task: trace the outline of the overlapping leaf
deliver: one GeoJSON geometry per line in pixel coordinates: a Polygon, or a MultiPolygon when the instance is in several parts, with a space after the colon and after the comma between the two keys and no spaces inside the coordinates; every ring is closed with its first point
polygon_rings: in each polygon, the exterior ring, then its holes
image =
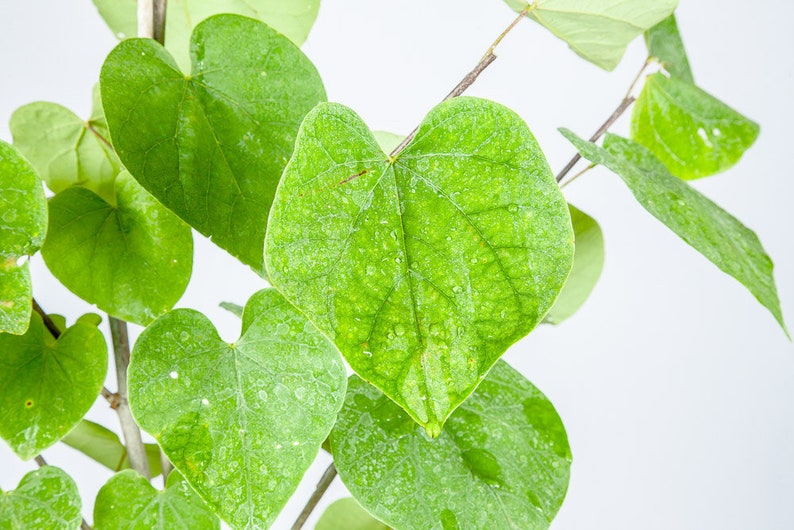
{"type": "Polygon", "coordinates": [[[451,415],[439,437],[432,440],[396,405],[375,388],[355,376],[351,377],[346,402],[331,436],[332,453],[340,476],[349,490],[367,510],[395,528],[419,530],[457,528],[535,530],[546,529],[560,507],[567,489],[571,456],[564,427],[554,408],[544,395],[503,361],[497,363],[472,396],[451,415]]]}
{"type": "Polygon", "coordinates": [[[675,15],[671,15],[645,32],[645,40],[650,56],[658,60],[668,73],[690,83],[694,83],[694,81],[689,62],[679,30],[675,15]]]}
{"type": "Polygon", "coordinates": [[[107,347],[103,336],[97,328],[94,316],[86,315],[65,331],[56,342],[45,327],[39,314],[33,312],[28,330],[23,336],[0,333],[0,435],[22,460],[28,460],[58,441],[80,421],[99,395],[107,370],[107,347]]]}
{"type": "Polygon", "coordinates": [[[50,220],[48,236],[42,248],[42,254],[49,269],[72,292],[115,317],[143,325],[172,308],[184,292],[191,275],[193,247],[191,229],[141,187],[127,172],[122,172],[115,181],[115,201],[111,204],[89,190],[81,187],[69,188],[57,194],[49,203],[50,220]]]}
{"type": "Polygon", "coordinates": [[[184,309],[174,310],[151,324],[140,336],[135,346],[129,371],[130,406],[141,427],[156,438],[167,456],[214,511],[235,528],[267,528],[292,494],[330,431],[343,400],[346,384],[344,367],[337,351],[316,329],[273,289],[256,293],[244,309],[241,338],[232,345],[222,341],[211,323],[200,312],[184,309]]]}
{"type": "Polygon", "coordinates": [[[670,174],[663,164],[649,151],[640,145],[617,136],[607,135],[604,149],[579,138],[569,131],[563,130],[563,134],[572,142],[582,156],[594,163],[603,165],[621,177],[644,208],[721,269],[738,280],[770,311],[787,334],[773,275],[773,264],[754,232],[706,197],[684,182],[670,174]]]}
{"type": "Polygon", "coordinates": [[[394,159],[387,158],[364,123],[352,110],[337,104],[318,105],[303,122],[292,160],[285,171],[274,202],[266,243],[267,267],[272,283],[334,341],[355,372],[384,391],[435,437],[449,414],[470,394],[507,347],[531,331],[551,307],[571,268],[573,236],[567,207],[541,151],[524,122],[510,110],[491,101],[457,97],[436,107],[428,114],[410,145],[394,159]]]}
{"type": "MultiPolygon", "coordinates": [[[[101,425],[84,419],[78,425],[62,438],[62,442],[80,452],[111,470],[115,472],[130,468],[126,448],[121,442],[117,434],[101,425]]],[[[150,473],[154,477],[161,473],[160,449],[156,444],[146,443],[145,447],[150,473]]]]}
{"type": "Polygon", "coordinates": [[[354,498],[344,498],[336,501],[329,506],[322,515],[315,526],[315,530],[389,530],[390,527],[379,521],[366,512],[354,498]]]}
{"type": "Polygon", "coordinates": [[[43,529],[76,530],[81,526],[81,501],[76,484],[64,471],[52,466],[46,466],[25,475],[15,490],[4,493],[0,490],[0,527],[4,530],[31,529],[43,529]]]}
{"type": "Polygon", "coordinates": [[[119,44],[106,59],[101,76],[103,106],[118,155],[131,174],[164,205],[223,248],[261,274],[263,243],[269,209],[280,176],[291,152],[300,121],[315,104],[325,99],[324,89],[314,66],[293,43],[261,22],[235,15],[216,15],[196,26],[191,40],[192,74],[187,76],[180,72],[169,53],[151,39],[130,39],[119,44]]]}

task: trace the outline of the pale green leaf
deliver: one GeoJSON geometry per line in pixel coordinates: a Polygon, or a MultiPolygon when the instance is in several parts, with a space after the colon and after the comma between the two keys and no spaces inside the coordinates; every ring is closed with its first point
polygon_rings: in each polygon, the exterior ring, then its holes
{"type": "Polygon", "coordinates": [[[573,267],[562,291],[544,320],[545,323],[558,324],[570,317],[584,304],[597,283],[602,271],[604,260],[604,242],[601,228],[593,218],[569,204],[570,211],[575,237],[575,249],[573,267]]]}
{"type": "MultiPolygon", "coordinates": [[[[677,5],[677,0],[535,0],[528,16],[541,24],[567,43],[574,52],[594,64],[606,70],[613,70],[620,61],[629,43],[644,32],[673,13],[677,5]]],[[[525,6],[514,0],[505,0],[519,13],[525,6]]]]}
{"type": "Polygon", "coordinates": [[[337,104],[318,105],[305,119],[298,137],[295,153],[284,174],[275,199],[266,240],[266,260],[271,282],[336,343],[354,371],[384,391],[435,437],[449,414],[468,396],[507,348],[532,330],[551,307],[571,269],[573,237],[567,206],[538,145],[524,122],[509,109],[487,100],[455,97],[430,111],[409,146],[394,160],[387,159],[367,127],[352,110],[337,104]]]}
{"type": "Polygon", "coordinates": [[[390,153],[404,140],[405,136],[383,131],[373,131],[372,133],[378,144],[386,155],[390,153]]]}
{"type": "Polygon", "coordinates": [[[561,131],[572,142],[582,156],[594,163],[604,165],[623,179],[641,205],[685,241],[726,273],[737,279],[770,311],[787,334],[773,275],[773,264],[760,242],[756,234],[727,212],[686,183],[670,174],[662,163],[649,151],[640,145],[613,135],[607,135],[604,148],[582,140],[569,131],[561,131]]]}
{"type": "Polygon", "coordinates": [[[175,470],[170,474],[164,491],[157,491],[148,480],[133,470],[125,470],[113,476],[98,492],[94,509],[94,530],[211,530],[220,528],[220,521],[175,470]]]}
{"type": "Polygon", "coordinates": [[[114,144],[124,165],[149,192],[193,227],[261,274],[263,267],[263,242],[270,205],[279,179],[293,148],[293,142],[303,116],[317,103],[326,98],[317,70],[293,43],[258,21],[234,15],[217,15],[197,25],[192,38],[193,75],[187,77],[179,71],[169,53],[151,39],[132,39],[121,43],[110,53],[102,69],[101,82],[103,104],[114,144]]]}
{"type": "Polygon", "coordinates": [[[552,405],[543,394],[521,375],[502,361],[497,363],[472,396],[451,415],[439,437],[432,440],[397,406],[375,388],[355,376],[351,377],[345,405],[331,435],[332,452],[340,477],[353,495],[368,511],[395,528],[423,530],[445,530],[453,528],[535,530],[546,530],[562,504],[568,485],[571,456],[564,427],[552,405]]]}
{"type": "Polygon", "coordinates": [[[190,278],[192,266],[192,235],[189,227],[156,200],[124,171],[115,179],[116,198],[114,206],[89,190],[77,187],[62,191],[49,201],[50,220],[48,236],[42,248],[42,254],[49,269],[59,281],[77,295],[115,317],[143,325],[172,308],[182,295],[190,278]]]}
{"type": "Polygon", "coordinates": [[[16,110],[12,116],[9,124],[16,148],[29,159],[49,188],[56,193],[73,186],[80,186],[90,189],[109,202],[114,202],[113,183],[122,167],[109,141],[110,136],[103,116],[101,104],[97,98],[98,90],[95,88],[92,115],[88,121],[83,121],[70,110],[55,103],[37,102],[26,105],[16,110]]]}
{"type": "Polygon", "coordinates": [[[354,498],[344,498],[336,501],[329,506],[322,515],[315,526],[315,530],[389,530],[390,527],[379,521],[366,512],[354,498]]]}
{"type": "Polygon", "coordinates": [[[22,336],[0,333],[0,435],[21,459],[28,460],[57,442],[81,420],[99,395],[107,370],[107,346],[101,332],[87,319],[80,319],[63,333],[56,341],[45,327],[39,314],[34,312],[27,332],[22,336]]]}
{"type": "Polygon", "coordinates": [[[241,318],[243,314],[244,308],[237,304],[230,302],[222,302],[218,305],[222,308],[230,312],[236,316],[241,318]]]}
{"type": "Polygon", "coordinates": [[[645,40],[649,54],[660,62],[668,73],[692,84],[694,81],[689,62],[678,27],[675,15],[671,15],[645,32],[645,40]]]}
{"type": "Polygon", "coordinates": [[[130,406],[141,427],[157,439],[165,453],[212,509],[235,528],[267,528],[292,494],[330,431],[343,400],[346,385],[345,370],[337,351],[318,331],[272,288],[254,295],[245,307],[242,336],[233,344],[224,343],[208,319],[194,310],[177,309],[158,319],[141,334],[135,346],[129,371],[130,406]]]}
{"type": "MultiPolygon", "coordinates": [[[[80,452],[111,470],[116,472],[130,467],[127,455],[126,449],[119,439],[118,435],[103,426],[87,420],[82,420],[76,427],[63,437],[62,442],[80,452]]],[[[153,477],[161,474],[160,448],[155,444],[144,444],[150,472],[153,477]]]]}
{"type": "Polygon", "coordinates": [[[82,522],[81,512],[81,501],[77,487],[73,480],[61,469],[51,466],[46,466],[25,475],[15,490],[3,493],[0,489],[0,530],[77,530],[82,522]]]}
{"type": "Polygon", "coordinates": [[[718,173],[732,167],[758,138],[759,126],[712,96],[688,82],[658,73],[648,77],[633,110],[631,128],[631,138],[646,147],[665,164],[673,175],[687,180],[700,178],[718,173]]]}
{"type": "MultiPolygon", "coordinates": [[[[286,36],[297,45],[301,45],[306,39],[318,13],[320,0],[169,0],[167,4],[165,39],[167,48],[182,68],[190,66],[189,49],[189,37],[194,27],[202,21],[213,15],[225,13],[237,14],[260,20],[286,36]]],[[[94,0],[94,4],[107,24],[117,37],[121,39],[137,36],[137,0],[94,0]]]]}

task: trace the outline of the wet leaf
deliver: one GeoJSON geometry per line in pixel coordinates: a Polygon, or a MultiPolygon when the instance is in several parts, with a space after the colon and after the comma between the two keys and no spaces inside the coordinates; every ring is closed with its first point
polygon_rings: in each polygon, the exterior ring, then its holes
{"type": "Polygon", "coordinates": [[[329,506],[322,515],[315,526],[315,530],[388,530],[391,528],[374,518],[360,506],[356,500],[352,498],[344,498],[336,501],[329,506]]]}
{"type": "Polygon", "coordinates": [[[688,59],[678,27],[675,15],[671,15],[645,32],[645,40],[650,56],[656,58],[670,75],[691,83],[695,83],[693,77],[688,59]]]}
{"type": "Polygon", "coordinates": [[[75,530],[80,527],[82,520],[81,513],[81,501],[77,487],[73,480],[61,469],[51,466],[45,466],[25,475],[15,490],[4,493],[0,490],[0,528],[9,530],[26,529],[52,529],[75,530]]]}

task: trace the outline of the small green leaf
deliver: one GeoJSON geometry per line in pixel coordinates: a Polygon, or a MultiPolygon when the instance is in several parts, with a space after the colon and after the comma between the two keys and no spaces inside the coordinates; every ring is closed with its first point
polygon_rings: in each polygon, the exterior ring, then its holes
{"type": "MultiPolygon", "coordinates": [[[[317,16],[320,0],[246,0],[169,0],[167,6],[166,27],[165,31],[166,47],[183,69],[190,66],[189,48],[189,36],[196,25],[212,15],[227,13],[241,15],[265,22],[299,46],[305,41],[317,16]]],[[[121,39],[137,36],[137,0],[93,0],[99,13],[116,36],[121,39]]]]}
{"type": "MultiPolygon", "coordinates": [[[[644,32],[672,14],[677,6],[677,0],[535,0],[527,15],[549,29],[552,33],[566,42],[574,52],[590,62],[606,70],[613,70],[620,61],[629,43],[644,32]]],[[[513,9],[519,12],[525,8],[522,1],[506,0],[513,9]]]]}
{"type": "Polygon", "coordinates": [[[82,419],[96,399],[104,381],[107,369],[107,347],[102,333],[92,324],[82,319],[66,330],[57,341],[49,334],[38,313],[32,313],[29,330],[23,335],[0,334],[0,412],[0,435],[22,460],[28,460],[58,441],[82,419]]]}
{"type": "Polygon", "coordinates": [[[51,466],[46,466],[25,475],[15,490],[8,492],[0,492],[0,530],[47,530],[51,529],[66,530],[77,530],[82,522],[81,512],[81,501],[77,487],[73,480],[61,469],[51,466]]]}
{"type": "Polygon", "coordinates": [[[211,530],[220,528],[220,521],[180,476],[176,471],[169,474],[167,488],[163,491],[156,490],[148,480],[133,470],[125,470],[115,475],[99,490],[94,508],[94,530],[170,530],[174,529],[193,530],[211,530]]]}
{"type": "Polygon", "coordinates": [[[675,15],[671,15],[645,32],[646,45],[650,56],[656,58],[670,75],[691,83],[695,83],[688,59],[678,27],[675,15]]]}
{"type": "Polygon", "coordinates": [[[574,314],[585,302],[597,283],[602,271],[604,260],[604,242],[601,228],[593,218],[569,204],[569,208],[575,235],[575,250],[573,267],[562,291],[544,320],[547,324],[559,324],[574,314]]]}
{"type": "Polygon", "coordinates": [[[389,530],[390,527],[379,521],[366,512],[354,498],[344,498],[336,501],[329,506],[322,515],[315,526],[315,530],[389,530]]]}
{"type": "Polygon", "coordinates": [[[44,241],[47,227],[47,206],[43,188],[39,178],[31,164],[12,146],[0,140],[0,333],[8,332],[18,335],[25,333],[28,328],[31,311],[31,285],[28,264],[24,257],[34,254],[44,241]]]}
{"type": "Polygon", "coordinates": [[[605,149],[581,139],[568,130],[561,130],[564,136],[571,141],[582,156],[594,163],[604,165],[623,179],[641,205],[685,241],[726,273],[737,279],[770,311],[787,334],[773,275],[773,264],[754,232],[706,197],[684,182],[670,174],[663,164],[649,151],[640,145],[613,135],[606,136],[605,149]]]}
{"type": "MultiPolygon", "coordinates": [[[[82,420],[76,427],[63,437],[62,442],[80,452],[111,470],[117,472],[130,467],[125,446],[121,442],[117,434],[103,426],[87,420],[82,420]]],[[[153,477],[161,474],[160,450],[158,444],[144,444],[150,472],[153,477]]]]}
{"type": "Polygon", "coordinates": [[[509,109],[490,101],[473,98],[454,98],[436,107],[426,117],[412,142],[394,160],[386,157],[368,128],[353,111],[339,104],[320,104],[306,117],[297,140],[295,153],[280,183],[272,211],[266,243],[266,261],[271,282],[334,342],[355,372],[385,392],[435,437],[450,413],[465,400],[508,347],[531,331],[549,310],[571,269],[573,238],[568,209],[543,154],[525,123],[509,109]]]}
{"type": "Polygon", "coordinates": [[[242,318],[244,309],[243,307],[237,304],[230,302],[222,302],[218,305],[222,308],[230,312],[240,318],[242,318]]]}
{"type": "Polygon", "coordinates": [[[404,140],[405,136],[383,131],[373,131],[372,133],[378,144],[386,155],[390,153],[404,140]]]}
{"type": "Polygon", "coordinates": [[[83,121],[70,110],[56,103],[40,102],[28,104],[16,110],[11,118],[9,126],[13,136],[15,145],[31,162],[50,189],[56,193],[73,186],[80,186],[90,189],[109,202],[114,202],[113,184],[122,167],[109,141],[110,137],[98,98],[98,85],[94,91],[94,107],[89,121],[83,121]]]}
{"type": "Polygon", "coordinates": [[[351,377],[345,405],[331,434],[331,445],[338,472],[348,489],[368,511],[395,528],[406,529],[454,528],[543,530],[547,528],[562,504],[568,485],[571,456],[564,427],[552,405],[542,393],[503,361],[497,363],[472,396],[451,415],[439,437],[432,440],[397,406],[375,388],[355,376],[351,377]]]}
{"type": "Polygon", "coordinates": [[[158,319],[141,334],[135,346],[129,371],[129,397],[132,410],[141,427],[157,439],[165,453],[212,509],[234,527],[260,528],[269,526],[292,494],[330,431],[344,398],[346,383],[344,367],[337,351],[318,331],[272,288],[253,295],[245,308],[241,338],[233,344],[224,343],[207,317],[193,310],[177,309],[158,319]]]}
{"type": "Polygon", "coordinates": [[[52,274],[74,293],[115,317],[143,325],[172,308],[184,292],[191,275],[193,247],[191,229],[141,187],[126,171],[117,177],[115,207],[85,188],[69,188],[57,194],[49,203],[50,219],[48,236],[42,248],[42,255],[52,274]]]}
{"type": "Polygon", "coordinates": [[[648,77],[644,88],[635,104],[631,126],[631,139],[648,149],[665,164],[673,175],[688,180],[709,176],[732,167],[753,144],[760,133],[758,125],[692,84],[677,78],[669,78],[660,73],[648,77]]]}
{"type": "Polygon", "coordinates": [[[115,148],[130,173],[163,204],[203,234],[261,274],[263,267],[263,243],[269,209],[278,181],[292,151],[294,140],[303,117],[315,104],[325,99],[323,85],[314,66],[293,43],[259,21],[233,15],[216,15],[199,24],[194,31],[191,46],[193,73],[187,77],[179,71],[169,53],[151,39],[133,39],[120,43],[107,57],[101,73],[102,100],[115,148]]]}

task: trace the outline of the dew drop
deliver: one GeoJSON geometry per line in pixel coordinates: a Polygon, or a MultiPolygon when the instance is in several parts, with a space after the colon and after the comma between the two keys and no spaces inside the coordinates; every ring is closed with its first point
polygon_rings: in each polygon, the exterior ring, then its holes
{"type": "Polygon", "coordinates": [[[461,286],[454,286],[452,289],[453,292],[458,294],[462,293],[463,290],[461,286]]]}
{"type": "Polygon", "coordinates": [[[169,375],[171,379],[177,379],[179,376],[179,374],[175,371],[171,371],[169,375]]]}
{"type": "Polygon", "coordinates": [[[510,204],[507,208],[509,212],[514,213],[516,213],[518,210],[518,205],[514,204],[510,204]]]}
{"type": "Polygon", "coordinates": [[[205,398],[204,397],[201,401],[203,405],[209,405],[209,400],[205,398]]]}
{"type": "Polygon", "coordinates": [[[182,342],[185,342],[190,339],[191,336],[190,335],[187,331],[183,331],[180,333],[180,337],[179,337],[182,342]]]}

